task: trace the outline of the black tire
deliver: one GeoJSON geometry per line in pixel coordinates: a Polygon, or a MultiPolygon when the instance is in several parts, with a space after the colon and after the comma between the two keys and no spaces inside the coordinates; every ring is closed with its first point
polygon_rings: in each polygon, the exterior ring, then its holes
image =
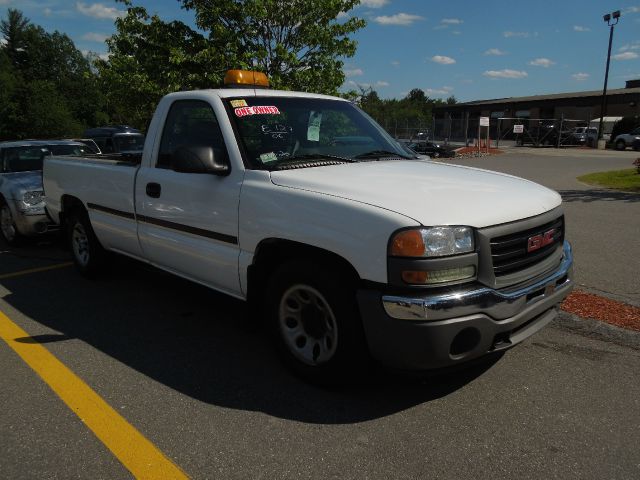
{"type": "Polygon", "coordinates": [[[10,207],[4,200],[0,199],[0,234],[9,246],[18,246],[23,242],[24,238],[18,230],[12,215],[10,207]]]}
{"type": "Polygon", "coordinates": [[[618,140],[615,145],[616,150],[625,150],[626,148],[626,144],[624,140],[618,140]]]}
{"type": "Polygon", "coordinates": [[[265,304],[268,313],[271,332],[278,352],[283,361],[295,374],[312,383],[323,385],[343,385],[348,382],[360,380],[367,371],[370,364],[370,358],[356,301],[356,282],[348,280],[349,276],[339,268],[332,269],[315,262],[303,260],[286,263],[278,268],[270,278],[265,304]]]}
{"type": "Polygon", "coordinates": [[[67,235],[74,263],[78,271],[84,276],[88,278],[94,278],[103,267],[106,253],[96,236],[91,225],[87,212],[81,208],[76,208],[69,213],[66,221],[67,235]]]}

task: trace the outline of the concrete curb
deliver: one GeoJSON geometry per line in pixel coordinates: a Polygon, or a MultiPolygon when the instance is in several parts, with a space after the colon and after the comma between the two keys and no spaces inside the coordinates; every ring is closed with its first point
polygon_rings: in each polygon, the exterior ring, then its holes
{"type": "Polygon", "coordinates": [[[618,344],[619,345],[635,349],[640,350],[640,332],[635,331],[622,328],[592,319],[584,318],[562,311],[561,311],[558,316],[553,322],[552,325],[578,333],[585,336],[618,344]]]}

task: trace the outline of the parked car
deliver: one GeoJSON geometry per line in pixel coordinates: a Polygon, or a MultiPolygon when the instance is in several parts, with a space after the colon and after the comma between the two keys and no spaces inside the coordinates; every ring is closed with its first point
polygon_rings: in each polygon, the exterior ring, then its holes
{"type": "Polygon", "coordinates": [[[454,149],[449,149],[442,146],[433,142],[427,141],[418,141],[416,142],[412,142],[408,144],[409,148],[417,153],[427,155],[433,158],[446,157],[450,157],[455,155],[454,149]]]}
{"type": "Polygon", "coordinates": [[[597,128],[589,127],[576,127],[571,133],[572,141],[579,145],[595,146],[596,142],[597,142],[598,130],[597,128]]]}
{"type": "Polygon", "coordinates": [[[93,139],[87,138],[77,138],[73,139],[70,139],[75,142],[79,142],[84,144],[95,154],[101,154],[102,152],[97,144],[93,139]]]}
{"type": "Polygon", "coordinates": [[[145,136],[138,130],[126,125],[118,125],[114,126],[92,128],[85,130],[84,137],[91,139],[97,144],[102,153],[106,154],[128,152],[141,152],[144,146],[145,136]]]}
{"type": "Polygon", "coordinates": [[[45,213],[42,180],[43,159],[49,154],[62,155],[86,155],[91,153],[88,147],[82,143],[70,141],[29,141],[0,142],[0,233],[8,244],[17,245],[23,237],[43,234],[56,227],[47,217],[45,213]]]}
{"type": "Polygon", "coordinates": [[[633,145],[636,140],[640,140],[640,127],[637,127],[629,133],[619,135],[615,138],[614,143],[616,150],[624,150],[628,147],[633,147],[633,145]]]}
{"type": "Polygon", "coordinates": [[[573,288],[571,247],[565,240],[565,221],[561,195],[533,182],[492,172],[423,160],[403,149],[384,129],[346,99],[303,92],[267,90],[246,80],[267,84],[264,74],[230,71],[224,79],[246,87],[176,92],[162,98],[149,125],[149,136],[157,141],[147,143],[140,163],[126,162],[118,154],[80,160],[56,156],[45,161],[44,180],[48,213],[68,232],[72,255],[79,273],[90,277],[99,273],[107,251],[125,254],[234,297],[257,304],[284,362],[296,373],[312,381],[327,383],[357,378],[373,358],[387,366],[404,370],[434,370],[461,365],[512,347],[539,331],[557,316],[557,307],[573,288]]]}

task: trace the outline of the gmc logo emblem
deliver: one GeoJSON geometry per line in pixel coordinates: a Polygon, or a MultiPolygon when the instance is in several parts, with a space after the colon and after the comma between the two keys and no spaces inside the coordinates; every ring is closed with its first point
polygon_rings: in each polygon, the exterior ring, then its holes
{"type": "Polygon", "coordinates": [[[528,238],[527,247],[527,252],[530,253],[535,251],[554,242],[554,235],[556,231],[554,228],[548,231],[528,238]]]}

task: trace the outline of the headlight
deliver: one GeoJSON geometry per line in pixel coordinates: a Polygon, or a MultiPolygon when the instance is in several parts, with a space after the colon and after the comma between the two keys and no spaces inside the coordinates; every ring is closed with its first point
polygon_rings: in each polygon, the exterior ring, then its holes
{"type": "Polygon", "coordinates": [[[390,245],[390,255],[401,257],[439,257],[455,255],[466,253],[474,251],[474,242],[473,231],[471,227],[461,226],[452,227],[446,226],[441,227],[419,228],[400,231],[393,236],[390,245]]]}
{"type": "Polygon", "coordinates": [[[30,206],[34,206],[39,204],[43,202],[44,192],[42,191],[29,191],[24,194],[22,200],[26,205],[30,206]]]}

